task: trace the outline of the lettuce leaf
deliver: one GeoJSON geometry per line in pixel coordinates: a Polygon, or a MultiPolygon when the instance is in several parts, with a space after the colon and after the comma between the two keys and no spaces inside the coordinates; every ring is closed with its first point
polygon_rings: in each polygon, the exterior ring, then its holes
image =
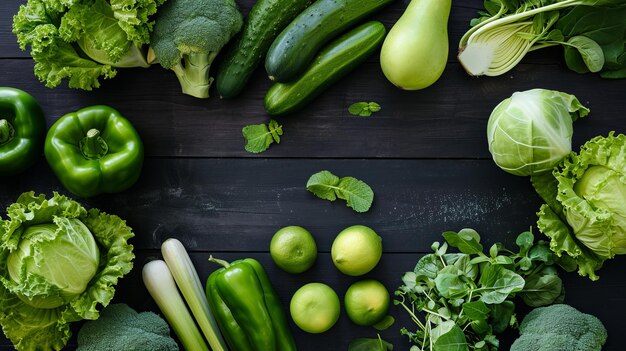
{"type": "MultiPolygon", "coordinates": [[[[132,269],[133,247],[127,241],[135,235],[121,218],[92,209],[87,210],[75,201],[56,193],[49,200],[43,195],[36,196],[32,191],[21,195],[16,202],[7,209],[8,218],[0,223],[0,323],[5,334],[13,343],[18,350],[59,350],[64,347],[71,335],[70,323],[84,319],[97,319],[99,315],[99,307],[108,305],[113,297],[118,280],[132,269]],[[11,255],[21,248],[20,241],[30,239],[27,228],[37,225],[49,223],[61,223],[56,232],[44,231],[46,237],[38,240],[42,243],[30,252],[20,252],[20,260],[31,262],[37,260],[33,256],[45,249],[46,241],[53,242],[56,236],[68,235],[77,221],[82,222],[93,236],[98,248],[95,252],[99,253],[96,259],[99,263],[95,275],[89,280],[85,289],[81,293],[72,295],[64,294],[63,289],[47,281],[45,277],[29,272],[22,266],[18,281],[11,276],[9,268],[13,262],[9,262],[11,255]],[[62,305],[52,308],[38,308],[32,301],[48,298],[55,299],[64,299],[62,305]]],[[[84,252],[70,252],[73,247],[70,242],[67,246],[68,250],[67,255],[85,255],[84,252]]],[[[80,248],[81,243],[76,243],[76,249],[80,248]]]]}
{"type": "Polygon", "coordinates": [[[551,239],[550,248],[559,255],[566,254],[576,261],[581,275],[588,276],[593,280],[599,279],[594,272],[601,267],[603,262],[617,254],[626,254],[626,136],[622,134],[615,136],[612,131],[607,137],[600,136],[592,139],[582,146],[579,154],[573,153],[564,159],[560,165],[553,171],[553,182],[547,177],[533,179],[533,184],[540,195],[546,200],[547,204],[542,206],[538,214],[538,228],[551,239]],[[552,195],[557,201],[549,201],[552,195]]]}
{"type": "Polygon", "coordinates": [[[13,20],[12,32],[16,35],[20,47],[23,51],[30,47],[31,55],[35,61],[35,75],[50,88],[58,86],[66,77],[71,88],[89,90],[100,87],[99,78],[113,78],[116,74],[115,67],[149,67],[143,45],[148,43],[154,22],[150,17],[156,13],[157,7],[165,1],[163,0],[29,0],[26,4],[22,5],[13,20]]]}

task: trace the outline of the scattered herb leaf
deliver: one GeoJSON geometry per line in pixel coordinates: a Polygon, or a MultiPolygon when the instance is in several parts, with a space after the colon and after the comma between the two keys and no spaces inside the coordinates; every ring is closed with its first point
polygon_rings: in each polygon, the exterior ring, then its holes
{"type": "Polygon", "coordinates": [[[312,175],[309,179],[306,186],[308,191],[325,200],[334,201],[338,198],[347,201],[347,206],[352,208],[355,212],[365,212],[369,210],[373,201],[374,195],[373,191],[370,186],[364,182],[353,177],[346,177],[340,178],[328,171],[324,170],[312,175]]]}
{"type": "Polygon", "coordinates": [[[365,117],[368,117],[372,115],[372,113],[377,112],[381,110],[381,108],[379,104],[375,102],[357,102],[348,107],[348,111],[353,115],[365,117]]]}
{"type": "Polygon", "coordinates": [[[280,143],[280,136],[283,135],[282,125],[280,125],[275,120],[271,120],[268,124],[259,124],[246,126],[242,129],[242,133],[246,141],[245,150],[252,153],[259,153],[267,150],[273,142],[280,143]]]}

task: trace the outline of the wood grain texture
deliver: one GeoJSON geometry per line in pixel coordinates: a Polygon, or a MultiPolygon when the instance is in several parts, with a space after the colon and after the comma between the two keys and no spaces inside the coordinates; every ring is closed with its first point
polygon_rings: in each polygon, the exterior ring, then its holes
{"type": "MultiPolygon", "coordinates": [[[[1,0],[0,5],[0,86],[11,86],[28,91],[41,103],[49,126],[66,113],[92,104],[106,104],[117,108],[132,121],[144,140],[147,157],[140,181],[128,191],[79,201],[124,218],[135,231],[136,267],[118,284],[115,302],[125,302],[139,310],[159,311],[141,282],[141,268],[148,260],[160,257],[158,249],[164,238],[177,237],[186,245],[203,281],[215,267],[207,261],[209,253],[231,260],[247,256],[257,258],[264,264],[287,310],[290,297],[301,285],[314,281],[328,283],[342,296],[355,278],[343,276],[333,266],[328,255],[333,238],[341,229],[354,224],[366,224],[383,236],[384,254],[380,264],[365,277],[381,280],[391,292],[401,283],[400,279],[445,231],[469,227],[479,230],[485,243],[500,241],[512,247],[515,235],[533,226],[540,201],[525,178],[511,176],[493,165],[487,148],[485,130],[490,112],[500,101],[517,91],[535,88],[555,89],[573,94],[592,110],[590,116],[575,123],[574,149],[595,135],[605,135],[610,131],[626,132],[624,119],[626,80],[603,80],[594,74],[579,75],[566,69],[559,47],[529,54],[520,65],[504,76],[491,78],[470,78],[458,63],[456,55],[457,42],[482,4],[482,0],[454,0],[449,25],[450,61],[440,81],[423,91],[399,91],[382,76],[377,54],[314,101],[308,109],[278,120],[284,127],[283,141],[260,155],[245,153],[241,127],[269,120],[261,101],[271,83],[260,68],[242,95],[234,100],[207,99],[203,101],[182,95],[175,75],[156,66],[146,69],[126,69],[91,93],[62,87],[48,89],[33,76],[33,62],[28,53],[20,50],[11,31],[12,17],[26,0],[1,0]],[[269,241],[275,230],[288,225],[303,225],[314,234],[321,254],[311,270],[301,275],[290,275],[276,268],[268,253],[269,241]],[[340,201],[332,203],[316,198],[304,188],[309,175],[325,168],[341,176],[354,176],[367,182],[375,191],[374,205],[368,213],[358,215],[340,201]],[[347,107],[357,101],[377,101],[383,109],[368,119],[348,115],[347,107]]],[[[568,303],[601,319],[610,333],[605,351],[622,351],[626,336],[621,330],[626,309],[625,257],[616,257],[599,270],[600,280],[594,283],[573,273],[563,273],[568,303]]],[[[0,217],[21,192],[29,190],[49,194],[64,191],[42,156],[34,167],[18,177],[0,178],[0,217]]],[[[292,326],[301,351],[344,351],[352,337],[375,337],[375,330],[353,326],[344,313],[336,326],[323,335],[309,335],[292,326]]],[[[412,322],[399,307],[391,307],[397,324],[380,335],[395,344],[395,350],[408,350],[409,344],[397,331],[412,322]]],[[[410,1],[399,1],[373,16],[390,28],[410,1]]],[[[237,0],[243,12],[247,13],[255,0],[237,0]]],[[[502,336],[503,350],[507,350],[515,333],[502,336]]],[[[0,336],[0,350],[13,350],[9,342],[0,336]]],[[[75,350],[75,338],[66,349],[75,350]]]]}

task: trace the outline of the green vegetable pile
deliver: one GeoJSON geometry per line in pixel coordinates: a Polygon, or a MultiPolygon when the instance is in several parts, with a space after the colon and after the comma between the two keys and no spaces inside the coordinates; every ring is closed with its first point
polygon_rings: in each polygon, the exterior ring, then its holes
{"type": "Polygon", "coordinates": [[[115,283],[132,269],[133,246],[126,242],[135,235],[120,217],[101,212],[96,209],[87,210],[78,203],[57,193],[47,200],[44,195],[35,196],[32,191],[22,194],[7,210],[8,219],[2,221],[0,227],[0,323],[5,334],[13,343],[18,350],[59,350],[64,347],[70,337],[70,323],[84,319],[95,319],[99,318],[98,305],[106,306],[113,297],[115,283]]]}
{"type": "Polygon", "coordinates": [[[165,0],[29,0],[25,5],[21,5],[18,14],[14,17],[12,29],[22,50],[30,46],[30,52],[35,62],[35,75],[49,87],[53,88],[59,85],[63,79],[68,79],[69,87],[89,90],[100,87],[99,78],[113,78],[117,72],[115,68],[138,67],[149,67],[143,45],[148,43],[153,24],[152,16],[165,0]]]}
{"type": "Polygon", "coordinates": [[[604,78],[626,78],[626,5],[623,0],[484,0],[485,11],[480,12],[480,16],[471,22],[472,27],[461,39],[459,45],[459,60],[470,75],[498,76],[514,68],[528,52],[552,46],[563,45],[566,64],[568,68],[578,73],[597,72],[604,78]]]}
{"type": "Polygon", "coordinates": [[[434,252],[421,258],[416,265],[414,271],[405,273],[402,278],[404,284],[395,293],[398,299],[395,303],[403,307],[418,327],[415,332],[404,328],[400,331],[420,350],[436,351],[441,350],[497,350],[499,345],[496,335],[516,324],[514,297],[519,296],[529,307],[544,306],[561,300],[564,296],[563,285],[554,265],[557,258],[544,241],[534,242],[534,236],[529,232],[521,233],[516,240],[518,252],[508,250],[498,243],[490,247],[488,255],[484,254],[479,234],[471,229],[464,229],[458,232],[447,232],[443,233],[446,243],[435,242],[432,246],[434,252]],[[461,253],[447,253],[449,247],[456,247],[461,253]],[[426,315],[420,319],[419,313],[426,315]]]}
{"type": "Polygon", "coordinates": [[[138,313],[126,304],[112,304],[103,309],[99,319],[85,323],[81,328],[78,334],[78,344],[77,351],[129,350],[172,351],[178,351],[179,347],[175,340],[170,337],[170,330],[167,322],[153,312],[144,312],[138,313]]]}

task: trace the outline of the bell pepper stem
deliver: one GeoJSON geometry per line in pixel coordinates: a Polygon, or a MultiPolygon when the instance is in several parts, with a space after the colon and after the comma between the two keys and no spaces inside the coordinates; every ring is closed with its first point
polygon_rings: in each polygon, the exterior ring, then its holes
{"type": "Polygon", "coordinates": [[[79,147],[83,156],[87,159],[99,159],[103,157],[107,154],[108,150],[108,146],[106,142],[100,135],[100,131],[96,128],[88,130],[86,137],[82,139],[79,143],[79,147]]]}
{"type": "Polygon", "coordinates": [[[0,145],[4,144],[12,140],[14,135],[14,129],[12,125],[5,119],[0,119],[0,145]]]}
{"type": "Polygon", "coordinates": [[[224,260],[214,258],[211,254],[208,260],[211,262],[216,263],[223,266],[223,267],[228,268],[230,267],[230,263],[224,260]]]}

